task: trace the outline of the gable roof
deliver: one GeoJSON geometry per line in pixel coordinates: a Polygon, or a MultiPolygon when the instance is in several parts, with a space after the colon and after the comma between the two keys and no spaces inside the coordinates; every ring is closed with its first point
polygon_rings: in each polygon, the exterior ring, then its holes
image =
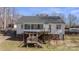
{"type": "Polygon", "coordinates": [[[17,24],[28,23],[64,23],[64,21],[58,16],[22,16],[19,20],[18,18],[17,24]]]}

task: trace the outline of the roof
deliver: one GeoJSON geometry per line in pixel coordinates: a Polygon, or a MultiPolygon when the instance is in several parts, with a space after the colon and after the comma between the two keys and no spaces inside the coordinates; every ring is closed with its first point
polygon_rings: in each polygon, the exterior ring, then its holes
{"type": "Polygon", "coordinates": [[[58,16],[22,16],[19,20],[18,18],[17,24],[26,23],[64,23],[64,21],[58,16]]]}

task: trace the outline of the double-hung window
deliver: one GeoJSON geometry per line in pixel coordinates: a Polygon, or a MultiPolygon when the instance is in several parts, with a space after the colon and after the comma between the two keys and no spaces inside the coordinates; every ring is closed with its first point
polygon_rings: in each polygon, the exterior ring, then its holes
{"type": "Polygon", "coordinates": [[[38,29],[43,29],[43,24],[38,24],[38,29]]]}
{"type": "Polygon", "coordinates": [[[25,26],[25,29],[30,29],[30,24],[25,24],[24,28],[25,26]]]}
{"type": "Polygon", "coordinates": [[[61,25],[56,25],[56,29],[61,29],[61,25]]]}

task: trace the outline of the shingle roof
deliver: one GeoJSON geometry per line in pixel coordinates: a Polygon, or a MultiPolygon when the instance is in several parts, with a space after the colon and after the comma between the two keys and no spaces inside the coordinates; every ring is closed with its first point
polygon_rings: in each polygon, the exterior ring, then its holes
{"type": "Polygon", "coordinates": [[[64,23],[64,21],[58,16],[22,16],[19,20],[18,18],[17,24],[26,23],[64,23]]]}

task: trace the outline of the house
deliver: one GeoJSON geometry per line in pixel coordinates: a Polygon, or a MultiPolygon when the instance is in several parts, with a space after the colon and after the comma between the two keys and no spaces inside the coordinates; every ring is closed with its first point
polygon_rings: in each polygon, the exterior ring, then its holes
{"type": "MultiPolygon", "coordinates": [[[[65,24],[63,20],[64,19],[60,19],[62,18],[58,16],[25,16],[21,17],[20,19],[18,19],[17,23],[16,34],[19,35],[24,33],[27,34],[26,37],[29,36],[27,37],[34,36],[38,37],[41,36],[43,34],[48,34],[49,37],[51,35],[53,37],[52,35],[57,35],[59,39],[62,39],[63,41],[64,37],[65,28],[65,24]]],[[[47,38],[46,37],[46,39],[47,39],[47,38]]]]}
{"type": "Polygon", "coordinates": [[[18,19],[17,23],[15,24],[17,24],[16,33],[17,35],[21,35],[24,34],[24,39],[23,37],[25,44],[26,42],[26,37],[28,40],[28,37],[35,38],[31,36],[39,37],[38,38],[42,36],[44,40],[44,37],[46,37],[42,35],[47,34],[47,37],[45,39],[49,38],[50,36],[51,39],[56,36],[57,37],[62,40],[64,40],[65,26],[65,24],[62,18],[58,16],[23,16],[19,19],[18,19]]]}
{"type": "Polygon", "coordinates": [[[79,26],[77,25],[70,27],[69,30],[71,33],[72,34],[79,34],[79,26]]]}
{"type": "Polygon", "coordinates": [[[65,34],[79,34],[79,25],[77,25],[69,27],[65,26],[65,34]]]}

